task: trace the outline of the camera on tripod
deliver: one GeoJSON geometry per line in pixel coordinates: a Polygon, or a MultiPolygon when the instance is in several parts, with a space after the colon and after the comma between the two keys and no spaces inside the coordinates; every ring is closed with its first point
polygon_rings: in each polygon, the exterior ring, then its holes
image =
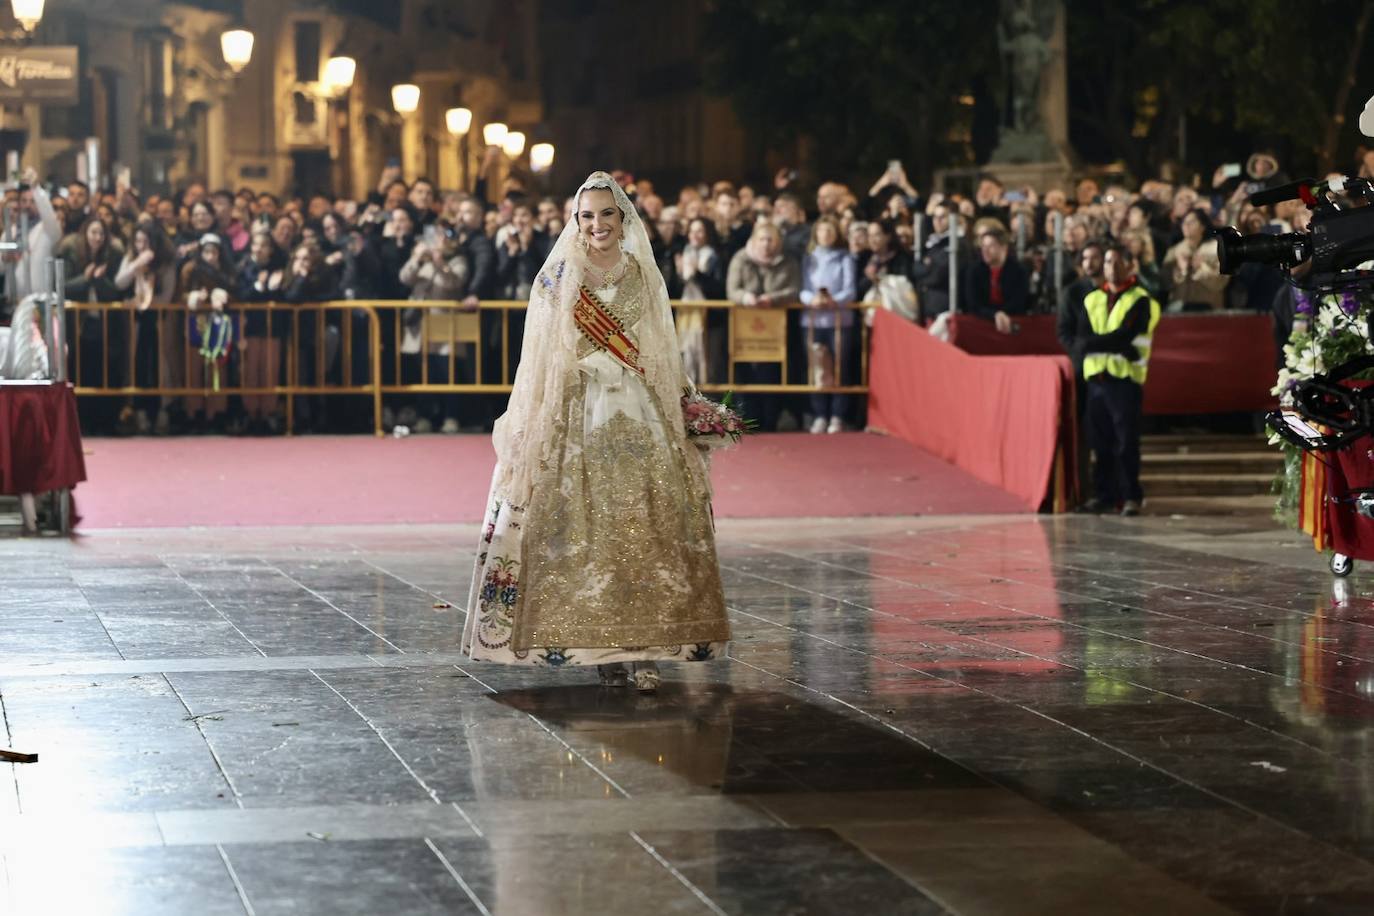
{"type": "MultiPolygon", "coordinates": [[[[1360,267],[1374,259],[1374,186],[1367,179],[1338,176],[1322,183],[1309,179],[1254,193],[1249,203],[1260,206],[1301,199],[1312,212],[1310,232],[1243,236],[1233,227],[1216,232],[1221,273],[1231,274],[1245,263],[1267,264],[1286,271],[1310,261],[1305,277],[1288,276],[1287,281],[1315,298],[1336,293],[1357,295],[1374,293],[1374,271],[1360,267]]],[[[1347,447],[1364,436],[1374,434],[1374,387],[1356,381],[1374,375],[1374,354],[1366,353],[1297,384],[1291,392],[1291,406],[1266,414],[1266,424],[1284,440],[1308,452],[1331,452],[1347,447]]]]}
{"type": "Polygon", "coordinates": [[[1313,211],[1310,232],[1242,236],[1234,227],[1223,228],[1216,233],[1221,273],[1232,274],[1245,263],[1269,264],[1286,271],[1311,259],[1311,269],[1305,282],[1289,281],[1310,292],[1321,294],[1356,288],[1374,289],[1374,272],[1356,269],[1361,264],[1374,258],[1374,186],[1366,179],[1340,176],[1327,181],[1304,180],[1253,194],[1250,198],[1252,206],[1263,206],[1290,200],[1301,200],[1313,211]]]}

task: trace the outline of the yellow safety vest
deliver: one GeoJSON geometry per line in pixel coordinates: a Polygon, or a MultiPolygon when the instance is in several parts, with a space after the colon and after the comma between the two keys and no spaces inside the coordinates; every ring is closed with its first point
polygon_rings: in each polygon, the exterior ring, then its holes
{"type": "Polygon", "coordinates": [[[1145,383],[1152,336],[1161,314],[1161,306],[1150,297],[1145,289],[1137,285],[1122,293],[1108,311],[1108,293],[1102,288],[1093,289],[1083,300],[1093,332],[1097,334],[1106,334],[1120,328],[1136,302],[1142,298],[1149,299],[1150,319],[1145,333],[1136,336],[1132,342],[1138,351],[1138,359],[1133,361],[1122,355],[1110,353],[1086,353],[1083,362],[1083,377],[1087,379],[1103,372],[1118,378],[1129,379],[1141,385],[1145,383]]]}

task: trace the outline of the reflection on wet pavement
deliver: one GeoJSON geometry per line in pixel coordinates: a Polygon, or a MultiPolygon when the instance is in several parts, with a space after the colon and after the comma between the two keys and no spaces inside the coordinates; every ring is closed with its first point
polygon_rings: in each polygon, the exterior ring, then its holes
{"type": "Polygon", "coordinates": [[[0,687],[7,746],[40,753],[40,763],[0,770],[0,911],[44,913],[948,913],[1374,913],[1374,578],[1333,582],[1316,557],[1282,533],[1150,520],[935,518],[722,523],[719,542],[736,637],[730,661],[668,670],[658,697],[600,688],[593,672],[520,670],[465,663],[458,655],[472,532],[464,527],[125,532],[61,541],[0,542],[0,687]]]}

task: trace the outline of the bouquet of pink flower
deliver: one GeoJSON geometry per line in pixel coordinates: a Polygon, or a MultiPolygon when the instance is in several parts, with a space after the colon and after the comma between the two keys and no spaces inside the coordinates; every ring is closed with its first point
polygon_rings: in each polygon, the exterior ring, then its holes
{"type": "Polygon", "coordinates": [[[698,391],[686,388],[681,401],[688,439],[701,448],[708,449],[727,447],[736,443],[746,433],[756,428],[757,423],[740,415],[732,408],[733,392],[728,392],[721,402],[712,401],[698,391]]]}

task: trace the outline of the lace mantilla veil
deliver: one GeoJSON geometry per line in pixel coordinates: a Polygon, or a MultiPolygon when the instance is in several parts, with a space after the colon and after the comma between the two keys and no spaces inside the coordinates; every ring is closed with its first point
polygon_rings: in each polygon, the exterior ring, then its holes
{"type": "Polygon", "coordinates": [[[49,372],[48,353],[41,329],[42,318],[41,295],[32,294],[23,299],[14,312],[8,339],[8,346],[4,346],[6,338],[0,337],[0,379],[23,380],[39,380],[47,378],[49,372]]]}
{"type": "Polygon", "coordinates": [[[507,409],[494,425],[493,442],[501,469],[495,483],[495,495],[518,506],[528,505],[533,486],[542,469],[548,467],[562,434],[556,427],[563,422],[566,387],[577,379],[579,333],[572,317],[587,260],[580,243],[576,213],[583,191],[600,188],[611,191],[623,217],[623,256],[635,259],[643,275],[646,300],[640,321],[630,332],[636,339],[646,383],[662,409],[670,442],[683,459],[694,491],[709,499],[709,471],[702,451],[687,441],[680,400],[687,383],[666,288],[639,214],[615,180],[603,170],[592,173],[576,192],[574,218],[565,226],[533,284],[522,341],[521,359],[507,409]]]}

